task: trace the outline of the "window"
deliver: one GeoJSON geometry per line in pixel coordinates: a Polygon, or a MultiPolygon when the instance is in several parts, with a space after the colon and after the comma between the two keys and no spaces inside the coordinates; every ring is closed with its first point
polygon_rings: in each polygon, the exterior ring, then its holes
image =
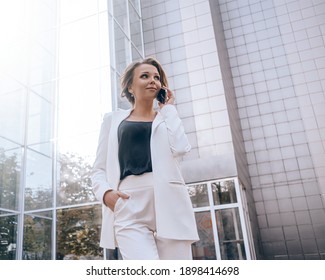
{"type": "Polygon", "coordinates": [[[205,182],[188,185],[188,189],[194,209],[200,240],[192,245],[193,254],[193,259],[203,260],[208,259],[239,260],[251,258],[249,243],[249,239],[243,237],[248,235],[243,233],[246,229],[244,214],[239,192],[239,185],[237,178],[205,182]]]}

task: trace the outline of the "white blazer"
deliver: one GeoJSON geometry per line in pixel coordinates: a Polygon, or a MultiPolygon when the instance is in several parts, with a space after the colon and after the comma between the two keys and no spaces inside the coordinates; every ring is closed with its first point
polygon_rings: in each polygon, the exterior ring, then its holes
{"type": "MultiPolygon", "coordinates": [[[[150,142],[153,174],[154,182],[154,192],[156,212],[156,216],[157,236],[164,238],[195,241],[199,240],[196,223],[191,201],[181,173],[177,157],[189,151],[191,147],[186,136],[182,123],[174,106],[169,104],[163,107],[157,114],[153,122],[150,142]]],[[[117,245],[115,239],[113,226],[114,218],[113,211],[104,205],[103,200],[104,193],[110,189],[116,190],[120,181],[120,169],[118,155],[118,138],[117,133],[119,124],[131,114],[131,110],[119,110],[105,115],[102,123],[96,157],[91,176],[93,191],[97,199],[102,202],[102,225],[100,242],[100,246],[104,248],[114,249],[117,245]]]]}

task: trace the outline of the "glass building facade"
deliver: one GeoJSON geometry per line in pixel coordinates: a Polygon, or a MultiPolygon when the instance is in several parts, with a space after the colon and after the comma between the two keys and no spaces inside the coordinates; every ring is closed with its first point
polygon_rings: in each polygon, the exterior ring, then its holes
{"type": "Polygon", "coordinates": [[[122,71],[130,62],[148,56],[155,56],[164,66],[176,96],[176,105],[193,149],[181,159],[181,166],[192,202],[201,240],[192,246],[193,259],[325,259],[325,170],[325,113],[325,63],[325,4],[321,1],[281,0],[277,1],[219,0],[58,0],[13,0],[0,3],[0,132],[0,259],[120,259],[118,250],[103,250],[98,246],[101,223],[101,206],[92,193],[89,175],[95,155],[100,125],[104,114],[118,108],[129,108],[130,104],[120,97],[119,79],[122,71]]]}

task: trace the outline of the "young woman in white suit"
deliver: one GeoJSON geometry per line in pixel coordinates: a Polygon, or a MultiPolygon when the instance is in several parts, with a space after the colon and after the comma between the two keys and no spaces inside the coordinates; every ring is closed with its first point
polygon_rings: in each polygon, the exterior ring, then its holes
{"type": "Polygon", "coordinates": [[[126,69],[121,78],[122,95],[126,97],[132,105],[132,110],[119,110],[105,115],[101,128],[96,157],[93,167],[92,178],[93,190],[98,200],[102,202],[103,209],[101,238],[100,245],[105,248],[113,249],[118,247],[123,258],[128,260],[145,259],[192,259],[191,244],[199,239],[192,205],[180,169],[177,158],[189,151],[191,147],[185,134],[183,126],[174,105],[175,98],[173,93],[168,87],[167,77],[160,63],[153,58],[148,58],[141,61],[131,63],[126,69]],[[154,110],[154,101],[160,88],[166,89],[166,102],[158,102],[159,110],[154,110]]]}

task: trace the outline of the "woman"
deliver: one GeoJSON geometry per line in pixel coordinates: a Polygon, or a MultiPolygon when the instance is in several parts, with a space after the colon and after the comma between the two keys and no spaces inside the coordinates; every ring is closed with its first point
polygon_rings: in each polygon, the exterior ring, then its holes
{"type": "Polygon", "coordinates": [[[168,86],[166,75],[159,62],[151,57],[142,61],[133,63],[128,66],[121,78],[122,95],[126,97],[132,105],[132,110],[120,110],[105,115],[101,128],[96,158],[93,168],[92,179],[93,190],[96,196],[103,204],[101,247],[113,249],[118,246],[123,259],[133,260],[138,259],[192,259],[191,244],[198,240],[197,228],[191,203],[184,181],[181,174],[177,158],[190,150],[190,146],[174,104],[175,98],[168,86]],[[158,102],[159,110],[154,110],[154,101],[160,88],[166,89],[166,103],[158,102]]]}

